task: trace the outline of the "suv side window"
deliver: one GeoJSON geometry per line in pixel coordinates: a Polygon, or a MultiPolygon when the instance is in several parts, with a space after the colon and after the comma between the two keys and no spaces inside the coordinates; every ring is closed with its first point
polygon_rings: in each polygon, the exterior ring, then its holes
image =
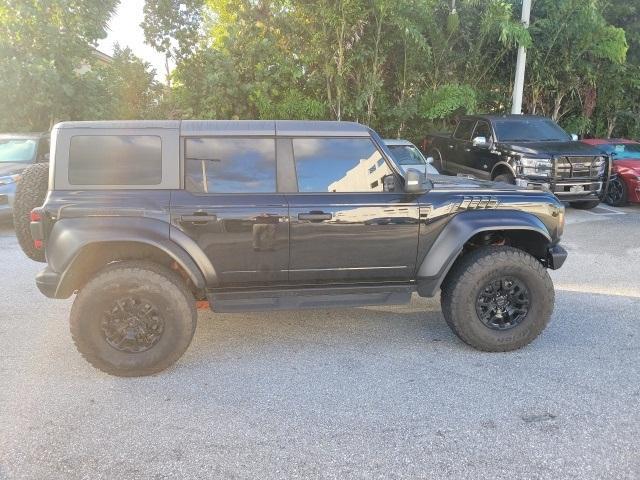
{"type": "Polygon", "coordinates": [[[464,119],[459,122],[454,135],[454,138],[467,141],[471,140],[471,135],[476,122],[476,120],[468,119],[464,119]]]}
{"type": "Polygon", "coordinates": [[[472,138],[480,137],[484,137],[488,142],[491,142],[492,138],[491,128],[487,122],[483,121],[478,121],[472,138]]]}
{"type": "Polygon", "coordinates": [[[204,137],[202,138],[186,138],[185,143],[185,187],[188,191],[196,193],[273,193],[277,191],[276,184],[276,167],[275,138],[224,138],[204,137]]]}
{"type": "Polygon", "coordinates": [[[336,192],[383,192],[383,178],[392,173],[379,151],[369,138],[293,138],[293,147],[299,192],[317,193],[336,192]]]}
{"type": "Polygon", "coordinates": [[[68,181],[70,185],[159,185],[162,180],[162,142],[160,136],[146,135],[77,135],[70,138],[69,148],[68,181]]]}

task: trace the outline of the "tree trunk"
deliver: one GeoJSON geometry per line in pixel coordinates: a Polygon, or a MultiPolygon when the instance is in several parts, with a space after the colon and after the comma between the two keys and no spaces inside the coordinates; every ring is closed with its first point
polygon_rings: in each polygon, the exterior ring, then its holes
{"type": "Polygon", "coordinates": [[[562,106],[562,102],[564,97],[564,94],[558,93],[555,98],[554,103],[554,107],[552,117],[553,120],[557,122],[560,116],[560,111],[562,106]]]}
{"type": "Polygon", "coordinates": [[[611,138],[611,137],[616,126],[617,120],[617,115],[614,114],[613,117],[608,117],[607,122],[608,120],[607,137],[607,138],[611,138]]]}

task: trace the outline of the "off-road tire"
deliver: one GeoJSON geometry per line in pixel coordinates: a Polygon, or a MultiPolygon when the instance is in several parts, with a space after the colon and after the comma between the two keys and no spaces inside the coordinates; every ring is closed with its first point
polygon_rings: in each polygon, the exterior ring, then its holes
{"type": "Polygon", "coordinates": [[[505,184],[515,185],[515,177],[510,173],[504,173],[499,175],[498,175],[494,178],[493,182],[507,183],[505,184]]]}
{"type": "Polygon", "coordinates": [[[111,375],[129,377],[150,375],[162,371],[176,362],[188,348],[195,332],[197,320],[197,312],[194,298],[179,275],[165,267],[150,262],[140,261],[127,261],[109,265],[102,270],[81,289],[72,306],[70,318],[70,329],[73,340],[78,350],[87,361],[96,368],[111,375]],[[103,328],[103,317],[117,301],[123,298],[136,295],[152,305],[160,315],[164,323],[163,330],[157,342],[147,350],[135,353],[118,350],[108,343],[103,328]]]}
{"type": "Polygon", "coordinates": [[[570,206],[576,209],[584,210],[588,210],[592,209],[596,207],[600,204],[600,200],[598,199],[599,200],[581,201],[569,202],[570,206]]]}
{"type": "Polygon", "coordinates": [[[30,211],[43,205],[48,190],[49,170],[49,163],[39,163],[30,166],[22,172],[21,178],[17,181],[15,199],[13,209],[13,222],[16,236],[20,246],[26,256],[33,260],[40,262],[45,262],[45,255],[44,250],[35,249],[30,230],[30,211]]]}
{"type": "Polygon", "coordinates": [[[553,311],[555,295],[553,284],[545,268],[534,257],[523,251],[510,247],[484,247],[471,252],[458,259],[442,284],[441,297],[442,311],[447,323],[452,330],[462,341],[479,350],[491,352],[500,352],[516,350],[532,342],[546,327],[553,311]],[[480,293],[492,279],[500,278],[506,275],[515,278],[526,286],[530,295],[530,309],[521,323],[506,330],[495,330],[482,323],[476,309],[476,301],[480,293]]]}

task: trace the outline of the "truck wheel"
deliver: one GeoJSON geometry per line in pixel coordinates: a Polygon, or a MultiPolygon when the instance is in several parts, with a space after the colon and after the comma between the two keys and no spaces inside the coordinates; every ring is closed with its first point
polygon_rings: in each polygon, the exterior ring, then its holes
{"type": "Polygon", "coordinates": [[[552,282],[545,268],[533,257],[527,253],[511,247],[484,247],[467,254],[456,262],[443,283],[441,295],[442,311],[448,325],[461,340],[478,350],[496,352],[516,350],[532,342],[546,327],[553,311],[555,294],[552,282]]]}
{"type": "Polygon", "coordinates": [[[15,199],[13,209],[13,220],[15,233],[21,248],[27,257],[38,262],[45,262],[45,255],[44,250],[35,249],[30,230],[30,212],[35,208],[43,205],[48,190],[49,170],[49,163],[38,163],[29,167],[22,172],[21,178],[17,181],[15,199]]]}
{"type": "Polygon", "coordinates": [[[505,184],[515,185],[515,177],[510,173],[505,173],[503,174],[498,175],[494,178],[494,182],[507,183],[505,184]]]}
{"type": "Polygon", "coordinates": [[[627,188],[625,183],[619,176],[609,181],[608,187],[604,196],[604,201],[608,204],[612,206],[625,206],[628,202],[628,195],[627,188]]]}
{"type": "Polygon", "coordinates": [[[439,151],[438,150],[434,150],[427,154],[432,157],[434,162],[434,165],[440,174],[444,174],[447,172],[444,168],[444,163],[441,155],[439,151]]]}
{"type": "Polygon", "coordinates": [[[588,201],[581,201],[569,202],[571,207],[582,210],[589,210],[594,208],[598,206],[600,202],[600,200],[592,200],[588,201]]]}
{"type": "Polygon", "coordinates": [[[194,298],[182,280],[175,272],[154,263],[139,261],[128,261],[110,265],[97,274],[78,294],[71,309],[70,327],[73,340],[80,353],[94,367],[109,374],[128,377],[149,375],[166,369],[178,360],[187,349],[195,332],[197,317],[194,298]]]}

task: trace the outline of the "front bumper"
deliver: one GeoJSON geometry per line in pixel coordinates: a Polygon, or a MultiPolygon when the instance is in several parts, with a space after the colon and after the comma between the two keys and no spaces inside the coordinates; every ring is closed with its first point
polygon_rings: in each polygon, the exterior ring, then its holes
{"type": "Polygon", "coordinates": [[[564,248],[559,245],[555,245],[547,250],[547,265],[550,269],[555,270],[560,269],[566,260],[568,253],[564,248]]]}
{"type": "Polygon", "coordinates": [[[543,179],[537,178],[520,177],[516,179],[516,184],[529,189],[538,190],[550,191],[561,200],[566,201],[592,199],[599,198],[603,190],[604,182],[600,179],[588,179],[584,180],[578,179],[560,179],[547,178],[543,179]]]}

